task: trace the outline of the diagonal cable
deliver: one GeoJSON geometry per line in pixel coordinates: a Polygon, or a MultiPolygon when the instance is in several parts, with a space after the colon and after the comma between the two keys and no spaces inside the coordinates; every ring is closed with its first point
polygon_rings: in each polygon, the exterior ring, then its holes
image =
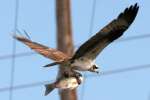
{"type": "Polygon", "coordinates": [[[124,42],[129,41],[127,42],[134,40],[138,40],[143,39],[150,38],[150,34],[142,34],[144,35],[132,36],[124,38],[119,38],[121,39],[116,40],[116,42],[124,42]]]}
{"type": "MultiPolygon", "coordinates": [[[[89,38],[91,36],[94,24],[94,20],[96,8],[96,0],[93,0],[92,8],[92,12],[91,17],[89,29],[89,38]]],[[[85,79],[82,87],[81,94],[81,100],[84,100],[84,98],[85,92],[84,94],[85,90],[85,85],[86,79],[85,79]]],[[[84,77],[86,77],[86,73],[85,72],[84,77]]]]}
{"type": "MultiPolygon", "coordinates": [[[[96,75],[90,74],[86,75],[86,78],[94,78],[101,77],[109,75],[119,74],[124,73],[135,71],[145,70],[150,69],[150,64],[143,64],[145,65],[132,66],[125,68],[111,70],[105,71],[100,74],[101,75],[96,75]]],[[[52,81],[42,81],[33,83],[25,84],[14,86],[11,88],[14,90],[22,89],[35,87],[36,86],[40,86],[48,83],[53,81],[55,80],[50,80],[52,81]]],[[[2,87],[4,88],[0,88],[0,92],[2,92],[9,91],[11,87],[2,87]]]]}
{"type": "Polygon", "coordinates": [[[51,81],[40,81],[42,82],[38,82],[26,84],[19,85],[11,87],[6,87],[0,88],[0,92],[3,92],[11,90],[10,89],[14,90],[18,90],[22,89],[35,87],[47,84],[51,81]]]}
{"type": "Polygon", "coordinates": [[[0,56],[0,60],[11,59],[13,57],[17,58],[21,57],[30,56],[36,54],[35,52],[31,51],[32,52],[28,52],[16,53],[14,56],[13,54],[3,55],[0,56]]]}
{"type": "Polygon", "coordinates": [[[112,70],[110,70],[102,72],[98,75],[89,75],[91,74],[87,75],[88,78],[93,77],[108,76],[106,75],[118,74],[128,72],[141,70],[145,70],[150,68],[150,64],[147,64],[143,65],[133,66],[131,67],[123,68],[112,70]]]}
{"type": "MultiPolygon", "coordinates": [[[[0,56],[0,60],[11,59],[12,59],[13,56],[16,58],[22,57],[29,56],[36,54],[38,54],[32,51],[31,52],[27,52],[17,53],[14,55],[10,54],[6,55],[2,55],[0,56]]],[[[116,40],[115,43],[124,42],[129,42],[130,41],[143,39],[150,38],[150,34],[146,34],[137,36],[128,37],[116,40]]],[[[74,47],[79,47],[80,44],[79,44],[74,47]]]]}
{"type": "MultiPolygon", "coordinates": [[[[13,41],[13,45],[12,50],[12,54],[11,67],[11,72],[10,76],[11,74],[10,79],[11,77],[10,82],[10,86],[9,93],[10,91],[9,96],[9,100],[12,100],[13,98],[13,90],[14,80],[15,76],[14,78],[15,72],[15,61],[16,47],[16,42],[14,38],[13,41]]],[[[14,24],[14,35],[16,33],[18,21],[18,16],[19,4],[19,0],[16,0],[15,3],[15,11],[14,24]]]]}
{"type": "Polygon", "coordinates": [[[90,22],[89,26],[90,24],[89,29],[89,38],[92,34],[94,23],[94,21],[96,9],[96,0],[93,0],[92,8],[92,12],[90,22]]]}

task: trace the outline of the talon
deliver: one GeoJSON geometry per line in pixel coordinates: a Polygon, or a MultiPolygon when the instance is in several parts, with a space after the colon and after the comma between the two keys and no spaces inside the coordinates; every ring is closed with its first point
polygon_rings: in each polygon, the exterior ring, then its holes
{"type": "Polygon", "coordinates": [[[64,77],[68,78],[70,76],[69,72],[64,71],[66,72],[63,73],[64,77]]]}
{"type": "Polygon", "coordinates": [[[75,76],[80,77],[82,77],[82,74],[78,73],[75,73],[75,76]]]}
{"type": "Polygon", "coordinates": [[[75,77],[77,80],[78,84],[81,84],[81,80],[80,77],[82,77],[82,74],[81,74],[77,72],[75,73],[75,77]]]}
{"type": "Polygon", "coordinates": [[[76,77],[78,84],[81,84],[81,80],[79,76],[76,76],[76,77]]]}
{"type": "Polygon", "coordinates": [[[77,79],[78,84],[81,84],[81,80],[79,79],[77,79]]]}

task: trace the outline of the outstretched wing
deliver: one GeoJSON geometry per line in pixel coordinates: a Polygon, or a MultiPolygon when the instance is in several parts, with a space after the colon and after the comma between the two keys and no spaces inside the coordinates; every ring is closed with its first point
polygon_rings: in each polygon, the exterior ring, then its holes
{"type": "Polygon", "coordinates": [[[24,37],[15,35],[14,38],[18,40],[19,41],[20,41],[25,44],[32,49],[38,53],[46,57],[58,62],[61,61],[68,59],[69,59],[69,56],[58,50],[51,48],[47,48],[49,47],[40,44],[32,41],[24,37]]]}
{"type": "Polygon", "coordinates": [[[81,57],[84,56],[85,56],[90,59],[95,59],[98,54],[109,44],[113,41],[120,37],[128,28],[132,23],[134,20],[137,14],[139,7],[136,2],[136,4],[134,6],[132,5],[128,8],[125,9],[124,12],[123,12],[115,19],[106,26],[95,35],[82,45],[81,46],[76,52],[72,59],[76,59],[81,57]]]}

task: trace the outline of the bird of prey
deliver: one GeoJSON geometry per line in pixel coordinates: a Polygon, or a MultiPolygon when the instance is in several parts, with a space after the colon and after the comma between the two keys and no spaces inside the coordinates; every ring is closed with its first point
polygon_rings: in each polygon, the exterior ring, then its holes
{"type": "Polygon", "coordinates": [[[85,71],[96,72],[98,73],[98,67],[94,62],[96,58],[101,52],[105,47],[118,38],[123,35],[123,34],[129,27],[133,22],[137,14],[139,7],[136,2],[136,4],[134,5],[132,5],[124,10],[122,13],[120,13],[118,17],[110,22],[110,23],[103,28],[92,37],[88,40],[82,45],[79,48],[72,57],[71,57],[60,51],[52,48],[49,48],[45,46],[32,41],[24,37],[16,36],[14,36],[16,39],[22,42],[28,46],[35,51],[46,57],[51,59],[55,61],[55,62],[44,66],[47,67],[55,65],[62,65],[73,70],[85,71]]]}
{"type": "Polygon", "coordinates": [[[58,88],[62,90],[71,90],[77,88],[81,83],[82,81],[83,83],[83,78],[81,75],[78,80],[77,78],[72,76],[73,77],[66,77],[59,79],[55,82],[50,84],[46,84],[45,86],[46,90],[45,92],[45,96],[49,94],[50,92],[56,88],[58,88]],[[77,81],[80,80],[80,83],[77,81]]]}

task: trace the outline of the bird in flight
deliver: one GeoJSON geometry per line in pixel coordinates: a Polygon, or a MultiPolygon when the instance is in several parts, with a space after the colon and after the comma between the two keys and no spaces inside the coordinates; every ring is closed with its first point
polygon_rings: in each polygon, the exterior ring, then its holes
{"type": "Polygon", "coordinates": [[[95,64],[95,60],[96,58],[101,52],[104,48],[118,38],[123,35],[123,34],[129,27],[133,22],[138,12],[139,7],[137,3],[134,5],[132,5],[124,10],[122,13],[120,13],[118,17],[110,22],[110,23],[103,28],[92,37],[88,40],[82,45],[79,48],[72,57],[56,49],[50,48],[48,47],[32,41],[31,40],[24,37],[15,35],[14,38],[22,42],[28,46],[35,51],[48,58],[54,60],[54,62],[46,65],[43,67],[49,67],[55,65],[62,65],[72,70],[87,71],[94,72],[98,73],[98,69],[99,67],[95,64]]]}

